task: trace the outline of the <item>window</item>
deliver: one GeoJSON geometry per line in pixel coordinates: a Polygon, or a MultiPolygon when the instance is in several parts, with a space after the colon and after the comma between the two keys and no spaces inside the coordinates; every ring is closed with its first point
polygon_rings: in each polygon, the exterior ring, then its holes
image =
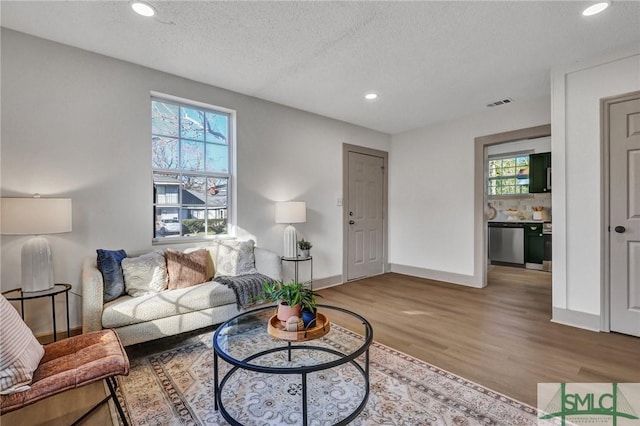
{"type": "Polygon", "coordinates": [[[523,195],[529,193],[529,155],[522,155],[514,156],[498,158],[490,158],[488,164],[488,196],[513,195],[523,195]]]}
{"type": "Polygon", "coordinates": [[[194,237],[198,238],[227,233],[227,225],[231,176],[230,170],[231,158],[232,116],[227,112],[160,98],[151,98],[152,114],[151,120],[152,132],[152,158],[154,201],[154,237],[158,240],[180,237],[194,237]]]}

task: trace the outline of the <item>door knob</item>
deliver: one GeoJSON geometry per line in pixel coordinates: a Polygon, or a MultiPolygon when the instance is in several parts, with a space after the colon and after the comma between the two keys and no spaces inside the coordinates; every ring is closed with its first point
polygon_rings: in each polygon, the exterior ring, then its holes
{"type": "Polygon", "coordinates": [[[351,225],[355,224],[355,221],[354,220],[350,220],[349,223],[351,225]]]}
{"type": "Polygon", "coordinates": [[[626,230],[627,229],[623,226],[617,226],[614,228],[615,232],[620,233],[624,233],[626,230]]]}

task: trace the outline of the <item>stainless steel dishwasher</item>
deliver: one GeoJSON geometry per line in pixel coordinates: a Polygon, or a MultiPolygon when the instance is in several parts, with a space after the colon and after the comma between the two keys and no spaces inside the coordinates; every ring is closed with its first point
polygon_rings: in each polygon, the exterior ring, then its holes
{"type": "Polygon", "coordinates": [[[489,259],[492,264],[504,264],[524,266],[524,224],[520,223],[498,222],[489,222],[488,228],[489,232],[489,259]]]}

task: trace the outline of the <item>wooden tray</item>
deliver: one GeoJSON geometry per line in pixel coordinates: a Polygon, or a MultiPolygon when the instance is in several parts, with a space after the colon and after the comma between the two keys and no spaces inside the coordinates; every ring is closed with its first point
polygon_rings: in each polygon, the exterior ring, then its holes
{"type": "Polygon", "coordinates": [[[316,325],[307,329],[294,332],[292,331],[286,331],[284,327],[275,314],[269,319],[268,326],[268,333],[272,336],[279,339],[289,341],[306,341],[319,338],[325,335],[329,332],[331,327],[328,318],[322,313],[318,312],[316,315],[316,325]]]}

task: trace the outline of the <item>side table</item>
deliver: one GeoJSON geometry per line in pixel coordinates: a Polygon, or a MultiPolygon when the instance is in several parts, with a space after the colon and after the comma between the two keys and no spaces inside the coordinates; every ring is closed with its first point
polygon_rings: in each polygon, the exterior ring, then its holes
{"type": "Polygon", "coordinates": [[[304,282],[309,284],[311,290],[313,286],[312,284],[313,280],[313,256],[303,257],[287,257],[281,256],[281,263],[288,262],[294,262],[294,282],[298,283],[299,273],[299,264],[302,262],[310,262],[310,269],[309,280],[304,282]]]}
{"type": "Polygon", "coordinates": [[[21,288],[6,291],[1,293],[10,301],[20,301],[22,319],[24,320],[25,316],[25,311],[24,304],[25,300],[36,299],[46,297],[50,297],[52,306],[53,332],[53,336],[54,342],[57,341],[56,312],[55,305],[55,295],[65,293],[66,311],[67,337],[70,337],[69,308],[69,292],[72,287],[70,284],[62,283],[56,283],[53,288],[46,290],[34,292],[23,292],[21,288]]]}

